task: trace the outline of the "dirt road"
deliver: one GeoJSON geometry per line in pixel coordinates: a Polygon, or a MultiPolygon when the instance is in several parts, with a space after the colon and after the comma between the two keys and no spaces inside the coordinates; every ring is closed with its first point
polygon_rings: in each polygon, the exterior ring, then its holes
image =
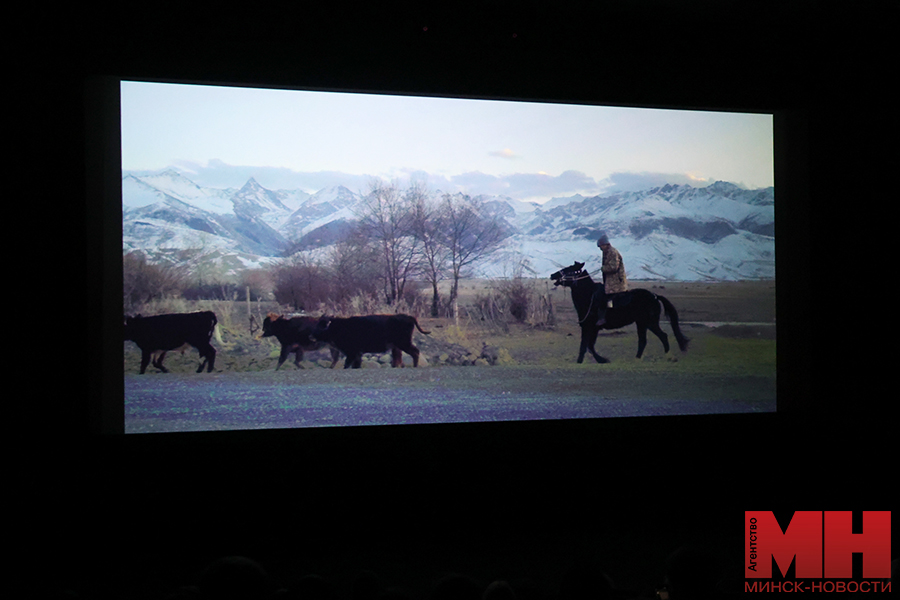
{"type": "Polygon", "coordinates": [[[126,376],[126,433],[236,429],[251,429],[549,419],[614,417],[653,415],[765,412],[775,410],[775,379],[755,376],[698,376],[682,377],[650,372],[638,378],[628,374],[604,372],[598,364],[583,368],[548,369],[541,367],[444,368],[349,370],[312,369],[281,372],[141,375],[126,376]]]}

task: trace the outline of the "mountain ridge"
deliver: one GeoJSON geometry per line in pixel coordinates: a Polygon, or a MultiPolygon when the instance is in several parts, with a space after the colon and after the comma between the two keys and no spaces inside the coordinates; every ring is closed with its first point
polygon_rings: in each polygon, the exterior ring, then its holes
{"type": "MultiPolygon", "coordinates": [[[[482,196],[493,212],[505,220],[510,234],[495,257],[478,269],[477,276],[502,276],[519,266],[539,277],[577,260],[598,268],[599,252],[594,243],[601,232],[606,233],[625,258],[629,279],[699,280],[775,278],[774,237],[774,187],[747,190],[729,182],[718,181],[704,188],[672,183],[644,190],[585,197],[579,194],[554,199],[542,205],[504,196],[482,196]]],[[[237,255],[247,268],[273,262],[298,249],[312,249],[333,243],[355,218],[355,211],[363,197],[340,184],[324,187],[313,194],[300,190],[267,190],[251,176],[240,189],[204,188],[172,169],[149,175],[123,175],[123,251],[139,249],[151,255],[160,251],[196,247],[198,243],[223,255],[237,255]]]]}

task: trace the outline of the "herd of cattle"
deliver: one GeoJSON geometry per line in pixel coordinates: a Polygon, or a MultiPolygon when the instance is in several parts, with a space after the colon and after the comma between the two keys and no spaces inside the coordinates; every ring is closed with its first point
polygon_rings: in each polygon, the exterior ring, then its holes
{"type": "MultiPolygon", "coordinates": [[[[426,335],[431,333],[420,327],[415,317],[403,314],[358,316],[345,318],[326,316],[319,318],[298,316],[289,318],[271,313],[264,319],[262,333],[256,338],[275,337],[282,346],[276,369],[280,368],[291,353],[295,354],[295,363],[298,367],[304,352],[330,347],[333,369],[342,353],[345,357],[344,368],[361,368],[362,354],[391,352],[391,367],[402,366],[402,351],[410,355],[414,366],[418,366],[420,352],[411,341],[414,327],[426,335]]],[[[140,373],[144,374],[149,363],[164,373],[169,371],[162,365],[166,352],[183,351],[190,345],[199,351],[202,360],[196,372],[201,373],[205,366],[210,373],[214,367],[216,352],[210,342],[217,322],[216,315],[210,311],[192,313],[126,317],[124,321],[124,340],[134,342],[142,352],[140,373]]]]}

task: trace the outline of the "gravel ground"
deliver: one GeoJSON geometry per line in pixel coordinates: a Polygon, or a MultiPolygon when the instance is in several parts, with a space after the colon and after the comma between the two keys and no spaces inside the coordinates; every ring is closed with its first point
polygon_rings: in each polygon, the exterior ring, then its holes
{"type": "Polygon", "coordinates": [[[127,433],[398,424],[612,417],[654,415],[763,412],[775,410],[775,377],[748,376],[692,375],[647,372],[639,375],[600,371],[597,364],[578,368],[549,369],[544,367],[518,366],[337,370],[320,369],[240,373],[129,375],[125,377],[127,433]]]}

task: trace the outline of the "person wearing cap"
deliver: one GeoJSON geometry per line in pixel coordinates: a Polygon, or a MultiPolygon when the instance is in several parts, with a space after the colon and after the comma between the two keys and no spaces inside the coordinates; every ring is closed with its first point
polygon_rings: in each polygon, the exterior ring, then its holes
{"type": "MultiPolygon", "coordinates": [[[[606,310],[611,307],[613,295],[627,291],[628,286],[624,263],[621,255],[610,243],[606,234],[602,234],[596,244],[602,251],[603,256],[601,269],[603,277],[603,290],[606,299],[599,299],[602,303],[599,309],[597,325],[601,326],[605,324],[606,310]]],[[[595,298],[599,297],[598,293],[595,298]]]]}

